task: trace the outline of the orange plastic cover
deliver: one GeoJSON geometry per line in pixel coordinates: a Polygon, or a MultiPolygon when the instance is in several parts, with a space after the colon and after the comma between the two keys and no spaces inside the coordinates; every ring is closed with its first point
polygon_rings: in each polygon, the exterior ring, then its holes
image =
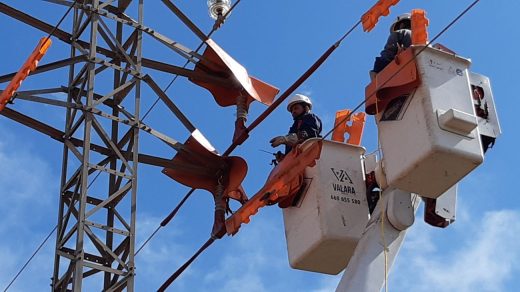
{"type": "Polygon", "coordinates": [[[208,39],[206,42],[207,46],[203,54],[203,59],[199,61],[195,67],[194,72],[201,71],[223,77],[238,81],[239,86],[235,88],[228,87],[215,83],[205,82],[195,79],[189,79],[194,83],[209,90],[219,105],[225,107],[227,106],[236,105],[237,96],[238,97],[245,93],[248,95],[248,104],[254,100],[259,101],[267,105],[271,105],[275,97],[278,93],[279,89],[258,79],[250,76],[245,68],[230,56],[212,40],[208,39]]]}
{"type": "Polygon", "coordinates": [[[191,188],[204,189],[214,194],[219,180],[226,186],[225,194],[235,199],[239,200],[243,191],[241,184],[247,173],[247,165],[244,159],[235,156],[227,157],[222,157],[203,146],[194,136],[190,136],[184,144],[184,148],[176,154],[172,161],[178,165],[178,168],[168,168],[162,169],[164,173],[176,181],[191,188]]]}
{"type": "Polygon", "coordinates": [[[0,111],[4,109],[6,105],[21,85],[22,81],[25,80],[30,73],[35,70],[39,62],[50,46],[52,42],[49,38],[42,38],[35,49],[20,69],[15,75],[11,81],[5,89],[0,95],[0,111]]]}
{"type": "Polygon", "coordinates": [[[420,82],[414,53],[412,48],[408,48],[399,54],[398,54],[394,60],[390,63],[380,72],[376,76],[372,81],[365,89],[365,112],[371,115],[375,115],[377,110],[380,112],[384,110],[390,101],[404,94],[410,93],[415,88],[419,86],[420,82]],[[377,101],[377,108],[376,105],[376,99],[377,101]]]}
{"type": "Polygon", "coordinates": [[[366,13],[362,15],[361,19],[364,31],[367,32],[371,31],[375,26],[381,16],[387,16],[390,12],[389,10],[390,6],[396,5],[400,0],[379,0],[376,4],[369,9],[366,13]]]}
{"type": "Polygon", "coordinates": [[[238,233],[241,224],[250,222],[250,216],[256,214],[259,208],[277,203],[298,191],[302,183],[305,167],[314,166],[316,161],[320,156],[322,144],[321,139],[310,139],[294,148],[273,170],[270,174],[264,186],[248,201],[230,217],[226,221],[226,231],[229,236],[238,233]]]}
{"type": "Polygon", "coordinates": [[[427,29],[430,21],[426,17],[426,12],[421,9],[413,9],[411,15],[412,45],[426,45],[428,42],[428,33],[427,29]]]}
{"type": "Polygon", "coordinates": [[[349,137],[346,143],[350,144],[360,146],[366,120],[366,116],[364,112],[360,112],[355,114],[351,114],[352,110],[341,110],[337,112],[336,111],[335,128],[332,134],[332,140],[343,143],[345,140],[345,133],[349,133],[349,137]],[[347,123],[352,122],[350,126],[347,123]]]}

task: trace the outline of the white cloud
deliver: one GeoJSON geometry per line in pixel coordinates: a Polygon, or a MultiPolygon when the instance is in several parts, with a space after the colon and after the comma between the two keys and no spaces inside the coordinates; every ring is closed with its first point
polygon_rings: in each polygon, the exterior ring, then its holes
{"type": "MultiPolygon", "coordinates": [[[[11,280],[56,223],[56,213],[53,207],[53,195],[57,195],[57,184],[52,182],[58,181],[51,172],[51,166],[31,153],[31,146],[14,140],[10,133],[4,129],[1,133],[0,142],[0,197],[3,201],[0,205],[0,214],[2,214],[2,221],[0,225],[0,258],[3,262],[0,266],[0,288],[5,288],[11,280]]],[[[48,286],[52,272],[53,248],[53,238],[51,237],[47,244],[40,252],[12,286],[12,291],[35,291],[48,286]]]]}
{"type": "MultiPolygon", "coordinates": [[[[181,266],[188,255],[193,251],[193,247],[185,243],[183,238],[185,235],[181,217],[175,219],[175,223],[161,228],[159,231],[135,257],[136,263],[136,277],[135,279],[136,291],[151,291],[157,289],[177,268],[181,266]]],[[[159,225],[162,219],[153,215],[146,213],[138,214],[138,220],[136,246],[136,251],[159,225]]],[[[185,284],[183,278],[179,278],[171,287],[176,289],[184,287],[185,284]]],[[[183,277],[190,276],[193,272],[190,267],[184,272],[183,277]]]]}
{"type": "Polygon", "coordinates": [[[466,237],[462,239],[456,239],[451,242],[444,241],[441,248],[440,238],[435,238],[431,228],[428,232],[423,225],[410,232],[410,236],[404,245],[399,264],[392,273],[395,278],[394,283],[398,291],[460,291],[513,291],[506,286],[513,276],[519,272],[520,251],[518,245],[520,230],[520,211],[502,210],[486,213],[479,222],[474,217],[472,221],[462,222],[466,237]],[[450,244],[457,248],[450,248],[450,244]],[[419,248],[424,246],[428,247],[423,249],[419,248]],[[426,241],[431,243],[425,245],[426,241]]]}
{"type": "MultiPolygon", "coordinates": [[[[458,222],[448,228],[453,232],[467,235],[462,239],[444,236],[446,231],[426,227],[419,219],[411,230],[390,277],[390,289],[398,291],[429,291],[434,287],[436,291],[508,291],[506,284],[519,271],[520,251],[517,247],[520,231],[520,211],[496,211],[486,213],[479,222],[469,210],[459,208],[458,222]],[[448,237],[454,247],[449,248],[448,237]]],[[[256,215],[250,225],[244,225],[237,237],[224,239],[217,246],[229,243],[230,247],[223,248],[210,267],[195,264],[172,286],[172,290],[189,291],[270,291],[301,290],[321,292],[334,290],[341,276],[328,276],[291,270],[288,263],[279,210],[270,209],[279,216],[256,215]]],[[[9,175],[0,176],[1,194],[5,204],[0,205],[3,221],[0,225],[0,259],[0,288],[4,288],[56,221],[52,196],[58,193],[49,182],[58,181],[49,164],[31,154],[30,149],[21,147],[4,135],[0,143],[0,172],[9,175]],[[45,222],[37,222],[43,217],[45,222]]],[[[182,239],[190,232],[182,222],[177,222],[176,227],[165,227],[137,257],[137,273],[136,284],[139,290],[156,289],[194,250],[193,240],[182,239]]],[[[48,287],[52,270],[54,236],[13,286],[14,291],[33,291],[48,287]]],[[[146,214],[139,216],[137,248],[158,225],[162,218],[146,214]]]]}
{"type": "Polygon", "coordinates": [[[274,237],[265,235],[270,235],[276,232],[272,220],[260,221],[263,219],[258,216],[255,221],[247,225],[243,225],[239,233],[233,238],[228,240],[236,240],[235,250],[227,252],[219,262],[218,266],[213,269],[204,277],[204,281],[207,287],[216,286],[218,291],[268,291],[269,282],[261,275],[268,269],[275,270],[281,270],[286,263],[286,258],[275,254],[272,250],[277,250],[276,246],[280,246],[284,242],[278,242],[274,237]]]}
{"type": "MultiPolygon", "coordinates": [[[[175,286],[173,290],[184,291],[299,291],[333,291],[339,281],[340,275],[332,276],[290,269],[287,253],[281,210],[271,207],[271,209],[264,208],[263,212],[253,217],[250,223],[242,226],[239,233],[235,237],[223,239],[214,246],[217,257],[212,261],[210,266],[204,266],[202,260],[193,267],[196,271],[189,277],[185,277],[185,290],[175,286]]],[[[206,258],[212,256],[207,254],[202,256],[206,258]]]]}

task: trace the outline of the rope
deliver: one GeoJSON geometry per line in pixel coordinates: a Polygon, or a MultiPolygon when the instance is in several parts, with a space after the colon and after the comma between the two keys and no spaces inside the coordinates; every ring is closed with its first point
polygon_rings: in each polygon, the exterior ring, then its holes
{"type": "MultiPolygon", "coordinates": [[[[377,92],[378,88],[381,88],[397,75],[404,67],[417,58],[417,56],[423,52],[428,46],[436,40],[443,34],[452,26],[463,16],[481,0],[475,0],[455,18],[446,26],[423,48],[417,53],[403,66],[392,75],[367,98],[352,110],[350,114],[348,115],[333,127],[322,139],[322,140],[329,136],[338,126],[349,120],[353,113],[354,113],[362,106],[366,103],[366,100],[373,96],[377,92]]],[[[381,211],[381,238],[383,243],[384,261],[384,284],[385,292],[388,292],[388,272],[389,268],[388,261],[388,249],[384,231],[385,229],[384,221],[386,210],[386,206],[382,206],[381,211]]],[[[380,156],[380,159],[382,159],[382,153],[381,149],[379,131],[378,134],[378,138],[377,142],[378,148],[377,150],[380,156]]],[[[383,194],[380,188],[379,192],[380,202],[383,198],[383,194]]],[[[378,103],[376,100],[376,116],[378,112],[379,114],[378,103]]]]}
{"type": "MultiPolygon", "coordinates": [[[[481,0],[475,0],[454,19],[445,27],[424,47],[411,59],[380,86],[378,88],[382,87],[398,74],[404,67],[412,61],[416,59],[418,55],[422,53],[428,46],[436,40],[452,26],[463,16],[481,0]]],[[[386,210],[386,206],[381,206],[381,238],[383,243],[384,261],[384,286],[385,292],[388,292],[388,272],[389,268],[388,261],[388,248],[387,243],[385,237],[385,225],[384,225],[386,210]]],[[[377,92],[377,88],[369,97],[362,102],[348,115],[337,124],[322,138],[322,140],[331,134],[337,127],[350,119],[351,115],[363,105],[366,103],[366,100],[373,96],[377,92]]],[[[382,158],[382,154],[380,140],[380,134],[378,131],[377,147],[377,151],[379,154],[381,160],[382,158]]],[[[379,193],[379,201],[383,200],[383,194],[380,188],[379,193]]],[[[379,112],[377,100],[375,104],[376,108],[376,116],[379,112]]],[[[414,203],[415,202],[417,195],[414,199],[414,203]]]]}
{"type": "MultiPolygon", "coordinates": [[[[387,203],[381,206],[380,218],[381,220],[381,238],[383,243],[384,263],[384,282],[385,292],[388,292],[388,250],[387,243],[385,237],[385,225],[384,225],[387,203]]],[[[381,164],[381,170],[384,174],[385,172],[383,168],[382,159],[383,155],[380,140],[380,131],[378,131],[377,140],[377,150],[381,164]]],[[[379,201],[383,203],[383,193],[380,186],[379,189],[379,201]]],[[[378,113],[379,115],[379,110],[377,100],[375,104],[376,110],[376,117],[378,113]]]]}
{"type": "MultiPolygon", "coordinates": [[[[388,292],[388,250],[387,243],[385,237],[385,228],[384,224],[386,212],[386,205],[381,207],[381,237],[383,242],[384,254],[384,282],[385,292],[388,292]]],[[[379,192],[380,196],[380,200],[384,199],[383,198],[383,194],[381,190],[379,192]]]]}

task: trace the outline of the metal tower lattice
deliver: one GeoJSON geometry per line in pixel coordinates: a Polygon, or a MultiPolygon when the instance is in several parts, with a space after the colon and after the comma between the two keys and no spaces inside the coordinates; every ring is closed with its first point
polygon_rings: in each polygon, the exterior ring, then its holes
{"type": "MultiPolygon", "coordinates": [[[[52,286],[55,291],[62,291],[71,286],[73,290],[81,290],[84,279],[97,273],[104,273],[103,290],[110,291],[126,288],[130,291],[134,291],[134,266],[135,235],[139,132],[137,127],[121,128],[120,123],[122,113],[131,121],[139,120],[140,108],[141,78],[142,32],[136,29],[128,39],[123,42],[123,24],[116,20],[116,34],[111,33],[109,19],[100,17],[102,10],[106,5],[94,0],[90,4],[74,9],[72,40],[79,39],[85,34],[89,33],[89,43],[83,46],[73,41],[71,45],[71,60],[79,55],[86,57],[84,64],[70,64],[67,101],[71,106],[67,108],[62,168],[62,173],[55,260],[52,286]],[[113,90],[100,96],[95,93],[97,75],[107,69],[113,69],[113,90]],[[97,195],[90,191],[94,175],[99,172],[108,173],[108,193],[97,195]],[[98,57],[98,38],[102,38],[119,57],[111,60],[103,60],[98,57]],[[98,136],[105,144],[108,153],[97,155],[91,155],[93,134],[98,136]],[[83,133],[83,151],[79,151],[68,139],[81,129],[83,133]],[[107,117],[112,121],[103,124],[94,114],[107,106],[111,111],[107,117]],[[124,104],[130,104],[131,112],[122,109],[124,104]],[[74,165],[74,161],[80,162],[79,166],[74,165]],[[123,58],[126,66],[121,66],[123,58]],[[120,130],[125,133],[120,137],[120,130]]],[[[143,12],[143,0],[139,0],[138,8],[138,23],[142,26],[143,12]]],[[[119,1],[117,9],[125,11],[131,1],[119,1]]]]}
{"type": "MultiPolygon", "coordinates": [[[[140,117],[140,105],[142,85],[146,84],[190,133],[199,132],[149,74],[142,73],[144,67],[158,71],[185,76],[194,79],[228,85],[234,81],[208,72],[198,72],[143,57],[142,44],[143,32],[194,64],[200,59],[201,55],[143,25],[143,12],[144,0],[128,0],[110,1],[88,0],[68,1],[48,0],[57,4],[73,7],[72,28],[70,33],[58,28],[5,4],[0,2],[0,12],[34,27],[70,45],[70,57],[39,66],[32,75],[68,68],[68,83],[59,87],[20,91],[13,97],[17,100],[40,103],[65,108],[66,112],[65,126],[63,131],[40,120],[7,107],[0,114],[64,143],[63,154],[59,211],[52,287],[54,291],[80,291],[87,281],[98,290],[109,291],[134,290],[136,207],[138,164],[143,163],[159,167],[182,168],[186,166],[174,163],[170,159],[139,153],[139,133],[143,130],[177,151],[184,149],[182,144],[144,124],[140,117]],[[67,101],[47,97],[56,93],[67,93],[67,101]],[[111,80],[112,85],[107,88],[107,80],[111,80]],[[130,15],[138,15],[135,20],[130,15]]],[[[197,29],[172,3],[169,8],[192,29],[197,29]]],[[[9,82],[15,73],[0,76],[0,83],[9,82]]],[[[198,30],[198,38],[205,39],[205,35],[198,30]]]]}

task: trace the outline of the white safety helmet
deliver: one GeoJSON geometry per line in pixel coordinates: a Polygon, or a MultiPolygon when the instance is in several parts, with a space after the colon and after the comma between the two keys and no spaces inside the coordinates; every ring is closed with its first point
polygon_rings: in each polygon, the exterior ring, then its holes
{"type": "Polygon", "coordinates": [[[392,32],[396,31],[396,28],[397,24],[406,19],[411,20],[411,14],[409,13],[404,13],[400,15],[399,15],[390,27],[390,32],[392,32]]]}
{"type": "Polygon", "coordinates": [[[287,105],[287,109],[290,113],[291,111],[291,107],[295,104],[300,103],[304,103],[308,105],[310,110],[312,107],[312,103],[309,97],[306,96],[301,94],[294,94],[289,100],[287,105]]]}

